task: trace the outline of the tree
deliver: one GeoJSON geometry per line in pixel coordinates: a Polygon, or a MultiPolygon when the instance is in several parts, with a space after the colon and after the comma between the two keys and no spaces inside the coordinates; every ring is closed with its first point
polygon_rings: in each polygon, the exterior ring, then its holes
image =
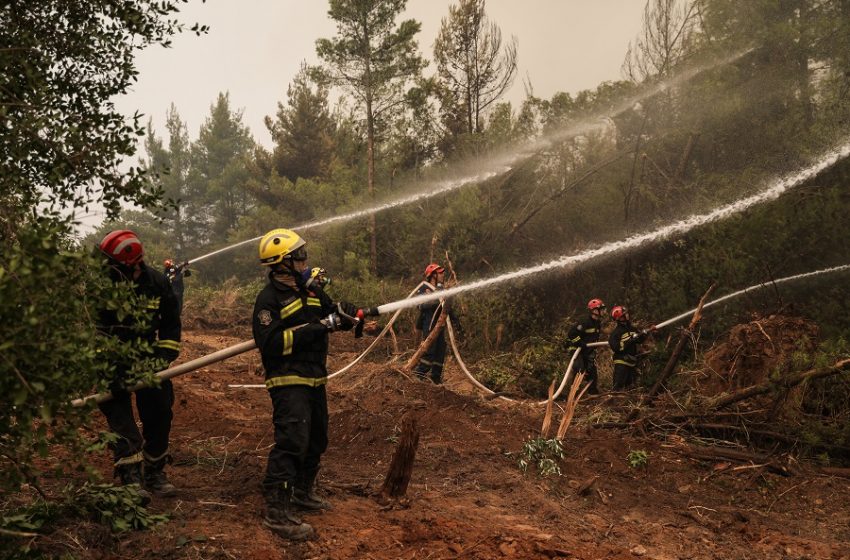
{"type": "MultiPolygon", "coordinates": [[[[74,223],[69,213],[96,203],[104,204],[109,218],[117,216],[122,202],[156,206],[161,191],[151,187],[139,169],[122,170],[122,162],[136,152],[136,138],[146,133],[137,113],[129,123],[115,109],[112,99],[127,92],[137,74],[134,64],[135,50],[153,44],[168,45],[171,36],[184,27],[172,17],[179,10],[177,1],[128,0],[123,2],[61,1],[43,0],[38,2],[5,2],[0,5],[0,123],[0,177],[4,178],[0,206],[0,400],[0,489],[15,490],[24,480],[37,485],[38,470],[33,457],[47,457],[50,443],[67,442],[77,446],[65,456],[82,461],[79,425],[87,417],[71,407],[68,398],[94,388],[104,370],[104,360],[96,350],[108,351],[109,342],[98,337],[93,318],[97,307],[103,304],[130,314],[135,303],[124,288],[107,285],[96,262],[74,246],[71,235],[74,223]]],[[[62,461],[57,468],[70,470],[72,461],[62,461]]]]}
{"type": "Polygon", "coordinates": [[[301,69],[289,86],[287,92],[287,107],[279,102],[276,120],[266,117],[265,123],[276,145],[273,154],[273,163],[278,174],[294,182],[298,178],[327,177],[334,153],[334,123],[328,107],[328,91],[324,85],[318,84],[313,89],[307,66],[303,63],[301,69]]]}
{"type": "Polygon", "coordinates": [[[664,79],[670,72],[684,57],[688,51],[689,43],[697,28],[697,3],[689,0],[647,0],[644,10],[642,30],[638,38],[630,44],[623,65],[623,75],[633,82],[640,82],[652,77],[664,79]]]}
{"type": "Polygon", "coordinates": [[[202,126],[197,140],[192,147],[192,172],[190,176],[190,199],[186,207],[188,213],[187,222],[194,243],[207,243],[217,239],[225,239],[229,231],[236,227],[239,218],[247,211],[249,198],[244,186],[249,178],[248,164],[254,145],[249,131],[242,121],[242,112],[230,110],[229,93],[220,93],[216,101],[210,108],[210,115],[202,126]]]}
{"type": "Polygon", "coordinates": [[[152,181],[156,182],[162,189],[164,198],[171,204],[156,213],[171,231],[177,255],[183,255],[186,249],[184,220],[189,194],[187,182],[190,170],[190,144],[185,123],[181,119],[173,103],[167,113],[166,127],[169,134],[167,149],[153,130],[149,121],[145,143],[147,160],[143,161],[143,167],[152,181]]]}
{"type": "MultiPolygon", "coordinates": [[[[366,122],[367,140],[367,175],[368,193],[373,199],[375,194],[375,156],[378,127],[404,102],[405,86],[419,75],[424,64],[418,53],[418,46],[414,38],[421,25],[414,20],[406,20],[395,26],[395,20],[406,7],[406,0],[330,0],[329,16],[337,23],[337,35],[332,39],[319,39],[316,44],[317,53],[327,66],[316,73],[320,81],[345,88],[352,94],[366,122]]],[[[373,213],[370,217],[370,268],[373,274],[377,273],[376,219],[373,213]]]]}
{"type": "Polygon", "coordinates": [[[460,0],[459,5],[450,7],[449,16],[442,19],[441,28],[434,45],[434,53],[438,75],[445,83],[452,99],[462,108],[466,118],[466,132],[470,134],[483,131],[482,113],[503,95],[512,84],[517,70],[517,41],[515,37],[502,48],[501,30],[495,22],[490,22],[485,13],[485,0],[460,0]]]}

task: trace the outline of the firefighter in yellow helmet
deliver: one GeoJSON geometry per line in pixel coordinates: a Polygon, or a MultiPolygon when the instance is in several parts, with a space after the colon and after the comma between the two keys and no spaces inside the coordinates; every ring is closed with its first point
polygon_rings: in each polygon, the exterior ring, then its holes
{"type": "Polygon", "coordinates": [[[331,506],[314,492],[314,485],[319,469],[320,459],[328,444],[328,413],[325,386],[328,374],[326,367],[329,333],[354,328],[359,309],[349,303],[336,303],[315,283],[308,284],[310,273],[307,263],[306,243],[297,233],[286,229],[275,229],[263,236],[259,245],[260,263],[269,267],[269,282],[257,296],[253,314],[253,336],[261,355],[268,390],[272,401],[275,444],[270,452],[263,487],[267,508],[264,524],[282,536],[292,540],[303,540],[313,535],[313,529],[297,515],[296,510],[328,510],[331,506]]]}

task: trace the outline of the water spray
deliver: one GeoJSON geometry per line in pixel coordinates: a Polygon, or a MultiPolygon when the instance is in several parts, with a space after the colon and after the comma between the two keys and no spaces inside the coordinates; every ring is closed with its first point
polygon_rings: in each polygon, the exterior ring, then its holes
{"type": "MultiPolygon", "coordinates": [[[[577,136],[604,129],[608,126],[610,119],[632,109],[635,105],[662,92],[671,87],[675,87],[708,70],[734,62],[752,50],[748,49],[681,72],[672,78],[648,88],[636,95],[616,105],[603,114],[592,115],[578,121],[560,130],[526,143],[512,150],[488,159],[484,166],[490,169],[477,173],[441,181],[416,193],[400,197],[387,202],[344,214],[314,221],[290,228],[298,232],[336,223],[342,223],[390,209],[413,203],[486,181],[512,171],[516,165],[526,160],[555,143],[577,136]]],[[[263,236],[260,236],[232,244],[187,261],[187,264],[193,264],[214,256],[260,240],[263,236]]]]}
{"type": "Polygon", "coordinates": [[[772,185],[763,191],[740,200],[720,207],[707,213],[692,216],[652,231],[632,236],[623,240],[607,243],[597,248],[584,251],[574,255],[563,256],[551,261],[530,267],[521,269],[492,278],[482,280],[436,292],[378,306],[374,311],[378,314],[389,313],[402,308],[408,308],[466,292],[481,289],[505,282],[556,269],[569,269],[583,262],[637,248],[643,245],[687,232],[695,228],[733,216],[759,204],[777,199],[781,195],[811,179],[850,155],[850,141],[828,152],[813,164],[797,172],[774,181],[772,185]]]}

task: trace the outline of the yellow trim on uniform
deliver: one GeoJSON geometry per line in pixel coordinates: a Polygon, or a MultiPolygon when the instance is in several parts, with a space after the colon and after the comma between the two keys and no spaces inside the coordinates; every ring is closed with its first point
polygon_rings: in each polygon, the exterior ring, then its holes
{"type": "Polygon", "coordinates": [[[317,298],[312,297],[308,297],[307,300],[307,305],[318,306],[316,307],[321,307],[321,300],[317,298]]]}
{"type": "Polygon", "coordinates": [[[282,355],[288,355],[292,354],[293,350],[293,346],[294,338],[293,329],[288,329],[283,331],[283,348],[282,355]]]}
{"type": "Polygon", "coordinates": [[[181,343],[178,341],[167,339],[162,339],[155,342],[154,345],[156,347],[170,349],[174,350],[179,352],[181,348],[181,343]]]}
{"type": "Polygon", "coordinates": [[[287,375],[270,378],[266,380],[265,383],[266,388],[269,389],[277,387],[301,385],[313,387],[319,387],[325,385],[327,382],[327,377],[315,378],[311,378],[294,375],[287,375]]]}
{"type": "Polygon", "coordinates": [[[114,466],[118,466],[123,465],[139,463],[143,461],[143,454],[141,451],[137,453],[120,459],[114,463],[114,466]]]}
{"type": "Polygon", "coordinates": [[[302,308],[302,303],[301,299],[297,299],[280,310],[280,319],[284,319],[292,315],[300,309],[302,308]]]}
{"type": "Polygon", "coordinates": [[[623,360],[618,359],[613,361],[614,364],[619,364],[628,366],[632,367],[636,366],[636,362],[634,363],[623,360]]]}

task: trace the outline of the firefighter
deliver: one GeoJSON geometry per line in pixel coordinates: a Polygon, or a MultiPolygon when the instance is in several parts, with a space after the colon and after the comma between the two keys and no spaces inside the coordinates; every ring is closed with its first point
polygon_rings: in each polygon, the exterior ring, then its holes
{"type": "MultiPolygon", "coordinates": [[[[445,334],[443,329],[424,354],[414,369],[414,373],[423,379],[429,378],[434,384],[442,384],[442,373],[447,348],[445,334]]],[[[419,313],[415,328],[422,332],[423,340],[427,338],[439,319],[443,304],[449,306],[448,302],[435,301],[418,305],[419,313]]],[[[431,263],[425,267],[424,276],[428,285],[421,286],[417,292],[417,296],[444,289],[444,282],[445,268],[436,263],[431,263]]],[[[450,306],[447,309],[447,313],[460,333],[460,328],[450,306]]]]}
{"type": "MultiPolygon", "coordinates": [[[[141,435],[137,427],[130,394],[127,390],[129,372],[133,365],[126,359],[116,359],[112,365],[113,376],[110,385],[114,398],[99,405],[111,430],[119,436],[111,446],[114,456],[115,474],[123,484],[139,483],[141,497],[147,504],[152,494],[168,497],[176,495],[175,486],[169,482],[164,469],[171,459],[168,453],[174,394],[171,380],[163,380],[158,387],[143,388],[135,392],[137,409],[142,425],[141,435]]],[[[165,275],[145,265],[143,245],[136,234],[128,230],[117,230],[106,235],[97,247],[100,254],[106,257],[105,264],[111,279],[115,284],[129,282],[143,307],[146,318],[141,327],[138,317],[120,318],[115,310],[102,310],[99,315],[99,331],[130,344],[149,343],[140,347],[143,358],[147,348],[152,348],[153,356],[169,363],[177,359],[180,350],[181,326],[177,300],[165,275]]]]}
{"type": "Polygon", "coordinates": [[[326,367],[329,333],[339,330],[349,330],[355,326],[358,309],[350,303],[336,303],[318,286],[307,287],[304,272],[308,270],[305,241],[292,230],[276,229],[264,234],[259,245],[260,264],[269,267],[269,282],[257,296],[253,314],[253,336],[261,355],[266,377],[265,383],[272,401],[275,444],[270,452],[265,477],[262,484],[266,505],[265,525],[283,537],[293,540],[308,539],[314,530],[298,516],[295,509],[314,511],[329,509],[330,505],[315,493],[314,485],[319,469],[320,459],[328,444],[328,412],[325,386],[328,374],[326,367]]]}
{"type": "Polygon", "coordinates": [[[613,352],[614,371],[613,376],[613,387],[614,391],[630,389],[635,386],[637,374],[638,345],[644,341],[648,335],[656,330],[655,326],[642,330],[638,330],[631,324],[629,312],[625,306],[615,306],[611,311],[611,316],[617,323],[616,328],[612,331],[608,342],[613,352]]]}
{"type": "Polygon", "coordinates": [[[178,308],[182,315],[184,289],[184,277],[191,277],[191,271],[187,268],[189,263],[186,261],[179,265],[172,259],[169,258],[164,260],[164,266],[165,274],[173,290],[178,301],[178,308]]]}
{"type": "Polygon", "coordinates": [[[576,324],[567,332],[568,344],[567,351],[570,358],[577,349],[581,350],[574,365],[574,371],[585,371],[588,385],[587,394],[598,394],[597,379],[597,370],[595,362],[595,349],[587,347],[588,343],[598,342],[601,331],[601,322],[606,310],[605,303],[601,299],[595,298],[589,301],[587,305],[589,316],[576,324]]]}

